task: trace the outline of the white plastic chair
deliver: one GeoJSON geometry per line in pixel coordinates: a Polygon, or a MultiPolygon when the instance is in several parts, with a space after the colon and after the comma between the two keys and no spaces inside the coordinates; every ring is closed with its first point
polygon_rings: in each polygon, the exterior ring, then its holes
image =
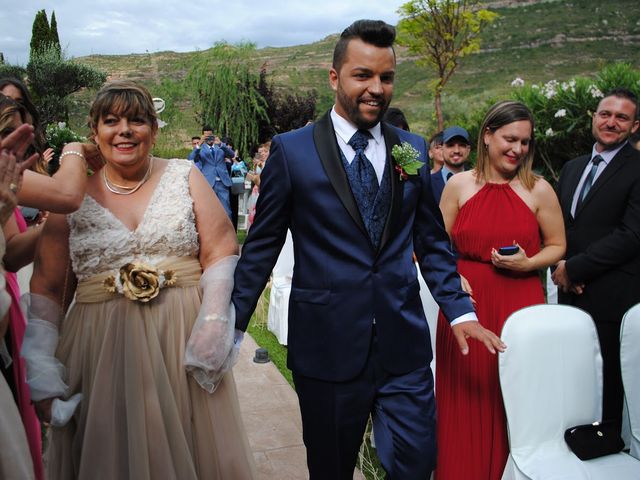
{"type": "Polygon", "coordinates": [[[624,387],[626,404],[626,414],[630,429],[630,452],[633,457],[640,459],[640,377],[638,370],[640,363],[640,303],[627,311],[623,318],[621,326],[620,343],[620,354],[622,377],[624,387]]]}
{"type": "Polygon", "coordinates": [[[583,462],[570,451],[564,440],[564,433],[567,428],[577,425],[592,423],[601,419],[602,386],[602,362],[596,330],[591,317],[584,311],[564,305],[537,305],[514,312],[507,320],[502,332],[502,338],[508,349],[499,356],[500,380],[509,431],[510,452],[502,480],[574,480],[578,479],[611,480],[640,479],[640,462],[627,454],[620,453],[583,462]]]}
{"type": "Polygon", "coordinates": [[[287,345],[288,325],[288,312],[294,263],[294,257],[292,236],[290,231],[288,231],[286,240],[272,273],[272,282],[270,294],[267,327],[277,338],[280,344],[287,345]]]}

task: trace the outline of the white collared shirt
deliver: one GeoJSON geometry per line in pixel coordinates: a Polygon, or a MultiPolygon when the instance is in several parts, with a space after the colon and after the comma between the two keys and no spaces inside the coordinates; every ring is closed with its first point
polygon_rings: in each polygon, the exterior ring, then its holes
{"type": "MultiPolygon", "coordinates": [[[[386,160],[386,146],[382,132],[380,122],[369,130],[373,138],[369,139],[369,143],[365,150],[365,154],[373,166],[379,183],[381,183],[386,160]]],[[[338,144],[348,163],[351,163],[355,155],[355,150],[347,143],[358,128],[348,120],[340,116],[335,110],[335,104],[330,113],[330,114],[338,144]]],[[[475,312],[470,312],[453,319],[450,323],[451,326],[468,321],[477,321],[477,316],[475,312]]],[[[429,319],[433,322],[437,319],[429,319]]],[[[375,325],[375,318],[373,322],[375,325]]]]}
{"type": "MultiPolygon", "coordinates": [[[[375,170],[378,182],[380,185],[384,172],[386,157],[386,146],[380,123],[368,130],[372,135],[364,152],[375,170]]],[[[348,120],[339,115],[335,110],[335,105],[330,113],[339,147],[344,155],[349,165],[353,160],[355,155],[355,151],[348,143],[358,128],[348,120]]]]}
{"type": "Polygon", "coordinates": [[[618,152],[627,144],[627,140],[613,150],[606,150],[602,152],[597,152],[595,143],[592,149],[591,159],[587,164],[584,170],[573,196],[571,207],[571,213],[574,218],[579,195],[592,167],[591,161],[595,156],[599,155],[603,159],[598,166],[592,183],[592,187],[598,178],[618,152]]]}

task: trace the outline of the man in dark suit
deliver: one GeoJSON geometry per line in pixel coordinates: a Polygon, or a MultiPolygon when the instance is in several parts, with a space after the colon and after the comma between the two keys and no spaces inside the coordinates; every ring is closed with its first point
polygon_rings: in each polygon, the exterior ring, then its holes
{"type": "Polygon", "coordinates": [[[567,243],[566,259],[559,262],[552,278],[559,288],[559,302],[579,307],[590,313],[594,320],[598,332],[603,361],[603,419],[612,419],[621,425],[623,390],[620,371],[619,352],[620,323],[626,310],[640,301],[640,153],[629,144],[628,139],[638,128],[638,105],[636,96],[628,90],[616,89],[607,94],[600,102],[592,120],[592,132],[596,142],[591,153],[572,160],[564,166],[557,188],[566,227],[567,243]]]}
{"type": "Polygon", "coordinates": [[[463,171],[468,160],[471,149],[471,144],[468,133],[464,128],[457,126],[453,126],[444,130],[442,136],[442,151],[443,165],[441,169],[431,174],[431,180],[435,201],[439,204],[446,182],[455,174],[463,171]]]}
{"type": "Polygon", "coordinates": [[[442,218],[431,191],[424,139],[380,122],[391,100],[395,75],[394,28],[380,21],[360,20],[344,30],[335,48],[329,81],[336,94],[335,107],[312,125],[275,137],[262,176],[256,216],[236,270],[232,300],[236,309],[236,328],[245,330],[290,228],[293,237],[295,261],[289,311],[288,357],[300,403],[310,479],[351,479],[369,415],[373,417],[378,453],[389,479],[426,479],[435,464],[434,398],[429,331],[420,299],[417,274],[411,254],[415,250],[423,275],[454,330],[463,353],[469,351],[465,338],[479,339],[491,352],[504,347],[498,338],[478,324],[468,295],[462,291],[442,218]],[[393,145],[410,144],[424,164],[415,175],[400,175],[394,167],[393,145]]]}

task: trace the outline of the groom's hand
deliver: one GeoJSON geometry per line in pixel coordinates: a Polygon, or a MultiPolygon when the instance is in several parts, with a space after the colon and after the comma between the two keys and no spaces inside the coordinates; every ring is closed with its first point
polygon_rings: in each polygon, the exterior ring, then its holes
{"type": "Polygon", "coordinates": [[[506,345],[500,340],[500,338],[491,331],[481,326],[479,322],[475,321],[467,321],[456,324],[452,327],[453,333],[460,348],[463,355],[467,355],[469,350],[467,342],[467,338],[472,338],[482,342],[491,353],[495,354],[496,350],[502,352],[506,349],[506,345]]]}

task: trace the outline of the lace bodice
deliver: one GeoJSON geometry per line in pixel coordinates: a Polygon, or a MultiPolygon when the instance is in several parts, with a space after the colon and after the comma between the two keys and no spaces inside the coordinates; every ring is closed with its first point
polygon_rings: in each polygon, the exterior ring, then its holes
{"type": "Polygon", "coordinates": [[[67,217],[70,229],[69,244],[73,270],[79,280],[100,273],[116,269],[132,261],[140,261],[153,265],[165,258],[173,256],[197,256],[199,249],[198,235],[196,230],[192,199],[190,195],[188,180],[192,164],[183,160],[170,160],[150,200],[142,220],[133,232],[127,227],[109,210],[105,208],[87,194],[78,210],[67,217]]]}

